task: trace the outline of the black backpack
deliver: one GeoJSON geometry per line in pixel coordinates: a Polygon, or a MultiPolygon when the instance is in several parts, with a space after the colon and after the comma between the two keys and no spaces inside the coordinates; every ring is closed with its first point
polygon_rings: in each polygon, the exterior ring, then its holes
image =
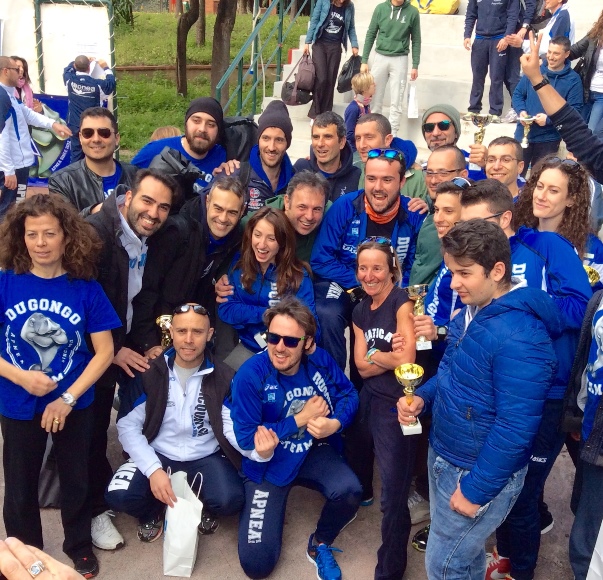
{"type": "Polygon", "coordinates": [[[241,161],[248,161],[252,147],[257,144],[258,138],[258,126],[255,122],[252,116],[247,117],[241,116],[230,116],[224,118],[224,140],[223,145],[226,150],[227,160],[235,159],[241,161]]]}

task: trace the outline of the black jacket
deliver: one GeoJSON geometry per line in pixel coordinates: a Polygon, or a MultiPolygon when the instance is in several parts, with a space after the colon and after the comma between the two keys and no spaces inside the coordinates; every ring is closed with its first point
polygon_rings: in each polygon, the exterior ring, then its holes
{"type": "Polygon", "coordinates": [[[590,83],[596,69],[599,48],[594,40],[587,35],[579,41],[571,46],[570,51],[569,59],[573,60],[584,57],[584,65],[579,72],[583,84],[584,96],[584,102],[587,103],[590,97],[590,83]]]}
{"type": "MultiPolygon", "coordinates": [[[[62,169],[50,176],[48,184],[50,193],[58,193],[62,195],[76,207],[83,217],[88,217],[91,207],[105,201],[102,178],[88,168],[84,158],[62,169]]],[[[130,164],[116,161],[116,165],[121,166],[121,174],[118,185],[124,185],[129,188],[133,183],[138,168],[130,164]]]]}
{"type": "MultiPolygon", "coordinates": [[[[142,433],[150,443],[158,434],[164,418],[168,397],[169,371],[163,354],[150,361],[150,367],[145,373],[136,372],[134,379],[127,379],[120,392],[121,402],[118,418],[126,415],[135,405],[140,396],[146,395],[145,408],[146,414],[142,433]]],[[[206,350],[205,355],[214,366],[214,370],[203,378],[202,390],[211,426],[222,451],[237,469],[241,469],[241,455],[228,441],[224,435],[222,417],[222,404],[229,392],[234,372],[230,367],[218,361],[213,361],[210,352],[206,350]]]]}

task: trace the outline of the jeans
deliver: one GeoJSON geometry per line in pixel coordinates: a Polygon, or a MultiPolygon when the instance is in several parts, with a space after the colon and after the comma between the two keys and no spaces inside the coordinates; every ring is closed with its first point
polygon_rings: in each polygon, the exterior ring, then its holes
{"type": "Polygon", "coordinates": [[[504,520],[515,502],[522,488],[527,466],[512,474],[507,484],[496,497],[486,504],[480,507],[475,517],[468,517],[451,510],[449,503],[451,497],[456,490],[458,483],[469,472],[453,465],[441,457],[430,447],[429,451],[431,524],[425,559],[426,570],[429,580],[483,580],[486,572],[486,562],[484,544],[488,537],[504,520]]]}
{"type": "Polygon", "coordinates": [[[565,440],[565,434],[560,432],[559,427],[561,419],[563,400],[549,400],[545,402],[540,427],[533,444],[531,457],[522,491],[513,508],[504,522],[497,531],[497,547],[499,555],[510,558],[511,566],[511,576],[516,580],[532,580],[537,563],[541,536],[539,508],[539,500],[548,476],[565,440]]]}
{"type": "Polygon", "coordinates": [[[599,123],[603,117],[603,93],[596,92],[594,91],[590,91],[590,99],[589,99],[592,104],[590,115],[588,122],[588,126],[593,132],[596,130],[599,123]]]}

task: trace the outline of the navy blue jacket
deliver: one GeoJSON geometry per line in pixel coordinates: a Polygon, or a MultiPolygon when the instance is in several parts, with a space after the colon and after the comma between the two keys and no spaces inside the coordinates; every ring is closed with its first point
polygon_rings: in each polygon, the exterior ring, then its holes
{"type": "Polygon", "coordinates": [[[109,95],[115,91],[116,85],[115,77],[110,71],[110,69],[104,69],[108,72],[105,79],[96,79],[88,74],[76,71],[72,62],[64,69],[63,76],[63,81],[66,86],[68,94],[68,113],[67,124],[72,131],[79,130],[80,122],[80,117],[83,111],[90,107],[100,106],[100,92],[109,95]]]}
{"type": "MultiPolygon", "coordinates": [[[[315,42],[319,39],[327,24],[327,20],[332,4],[331,0],[317,0],[313,11],[311,17],[305,41],[307,45],[315,42]]],[[[352,48],[359,48],[355,27],[355,9],[353,2],[348,2],[344,14],[343,46],[347,52],[347,40],[349,37],[352,48]]]]}
{"type": "Polygon", "coordinates": [[[295,173],[304,170],[309,170],[316,173],[322,173],[329,183],[330,188],[330,192],[328,200],[334,201],[343,195],[357,190],[361,174],[361,169],[353,165],[353,153],[350,143],[347,141],[340,153],[341,166],[338,170],[331,174],[324,173],[319,169],[313,149],[310,149],[310,159],[299,158],[294,165],[295,173]]]}
{"type": "Polygon", "coordinates": [[[469,0],[466,13],[464,34],[464,38],[470,38],[475,25],[476,35],[487,38],[496,37],[501,37],[515,33],[520,9],[520,0],[469,0]]]}
{"type": "Polygon", "coordinates": [[[532,444],[540,424],[544,403],[556,372],[557,363],[551,340],[561,332],[560,314],[552,299],[543,291],[526,287],[513,289],[480,310],[472,317],[473,308],[465,307],[450,323],[447,348],[436,375],[415,392],[425,400],[425,411],[432,411],[430,443],[437,455],[456,466],[470,471],[460,482],[462,494],[473,503],[484,505],[496,497],[505,486],[512,474],[526,466],[529,460],[532,444]]]}
{"type": "Polygon", "coordinates": [[[4,90],[0,90],[0,134],[4,129],[5,123],[9,118],[12,106],[8,93],[4,90]]]}
{"type": "MultiPolygon", "coordinates": [[[[541,65],[541,72],[549,78],[551,84],[565,100],[579,112],[583,106],[583,90],[581,78],[571,67],[567,60],[564,67],[561,71],[552,71],[545,65],[541,65]]],[[[522,111],[526,111],[531,116],[545,112],[539,98],[528,77],[524,75],[515,89],[512,99],[512,106],[518,114],[522,111]]],[[[540,143],[561,140],[561,136],[555,128],[550,118],[548,118],[544,127],[532,122],[528,136],[529,143],[540,143]]],[[[519,121],[516,128],[515,138],[521,141],[524,129],[519,121]]]]}
{"type": "MultiPolygon", "coordinates": [[[[334,281],[346,290],[358,286],[355,272],[357,247],[365,239],[368,219],[366,215],[364,189],[344,195],[336,200],[324,218],[311,255],[311,267],[314,274],[326,280],[334,281]]],[[[425,216],[408,210],[409,199],[401,195],[400,207],[392,238],[392,243],[397,253],[402,269],[403,275],[402,286],[407,285],[415,255],[417,237],[425,216]]]]}
{"type": "MultiPolygon", "coordinates": [[[[267,200],[274,197],[285,193],[287,186],[295,171],[287,153],[286,152],[281,162],[279,180],[276,190],[273,190],[269,179],[263,169],[259,155],[259,149],[257,144],[252,149],[250,153],[249,163],[251,167],[248,184],[248,211],[253,212],[262,208],[267,200]]],[[[238,176],[240,169],[233,175],[238,176]]]]}

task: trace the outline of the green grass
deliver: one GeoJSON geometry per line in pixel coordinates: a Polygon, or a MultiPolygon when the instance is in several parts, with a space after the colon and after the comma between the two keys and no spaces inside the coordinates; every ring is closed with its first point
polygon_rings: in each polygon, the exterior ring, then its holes
{"type": "MultiPolygon", "coordinates": [[[[128,159],[146,143],[155,128],[166,125],[175,125],[183,128],[183,117],[190,100],[197,97],[211,95],[210,71],[188,79],[188,98],[177,95],[173,76],[160,72],[149,74],[118,72],[118,109],[121,140],[122,158],[128,159]]],[[[120,27],[116,30],[115,40],[117,65],[175,65],[176,28],[177,20],[172,14],[136,13],[134,28],[120,27]]],[[[187,62],[191,64],[211,64],[211,47],[215,15],[207,15],[207,46],[197,47],[195,41],[195,27],[188,33],[187,62]]],[[[231,60],[235,57],[251,31],[251,15],[238,15],[231,39],[231,60]]],[[[306,32],[308,18],[304,17],[296,22],[284,44],[283,58],[286,62],[288,49],[298,46],[300,35],[306,32]]],[[[267,58],[277,45],[273,38],[264,52],[267,58]]],[[[270,16],[267,32],[277,22],[277,18],[270,16]]],[[[267,82],[268,94],[271,94],[272,83],[267,82]]],[[[284,28],[290,24],[287,17],[284,28]]]]}

